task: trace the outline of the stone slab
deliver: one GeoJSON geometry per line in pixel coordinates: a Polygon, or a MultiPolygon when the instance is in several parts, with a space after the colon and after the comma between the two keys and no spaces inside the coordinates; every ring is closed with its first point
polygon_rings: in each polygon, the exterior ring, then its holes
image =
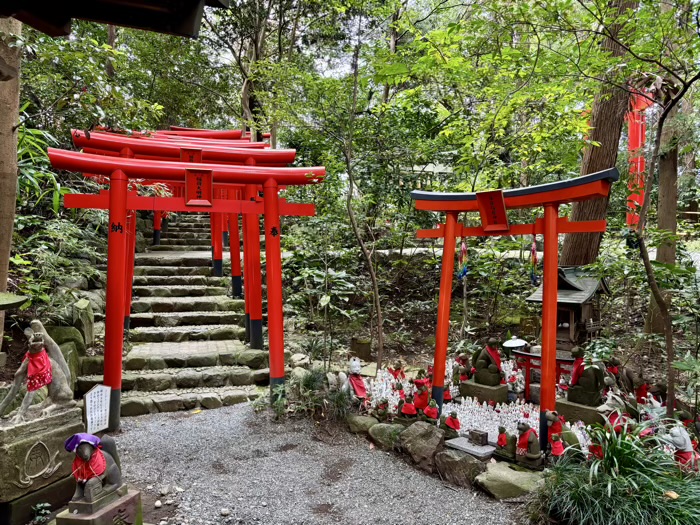
{"type": "Polygon", "coordinates": [[[73,456],[66,452],[63,445],[66,439],[75,433],[84,432],[81,409],[76,407],[44,418],[10,426],[9,421],[0,421],[0,503],[8,502],[24,496],[70,475],[73,456]]]}
{"type": "Polygon", "coordinates": [[[128,488],[126,484],[123,484],[112,492],[103,495],[92,502],[81,501],[70,501],[68,507],[69,513],[74,514],[93,514],[115,501],[128,494],[128,488]]]}
{"type": "Polygon", "coordinates": [[[571,402],[564,399],[558,399],[556,403],[556,409],[560,416],[564,416],[566,420],[572,423],[580,420],[589,425],[596,424],[594,423],[604,424],[605,421],[603,416],[598,412],[596,408],[571,402]]]}
{"type": "Polygon", "coordinates": [[[489,445],[476,445],[463,436],[449,440],[445,441],[446,446],[467,453],[476,458],[482,461],[487,461],[492,457],[496,447],[489,445]]]}
{"type": "Polygon", "coordinates": [[[24,496],[9,502],[4,503],[0,503],[0,523],[3,525],[26,525],[35,516],[32,507],[40,503],[47,503],[54,509],[58,509],[64,506],[71,498],[75,491],[75,480],[71,475],[63,478],[24,496]]]}
{"type": "Polygon", "coordinates": [[[127,494],[112,503],[92,514],[71,514],[67,509],[56,516],[56,525],[114,525],[120,523],[126,523],[130,525],[143,525],[143,513],[140,492],[135,490],[129,490],[127,494]]]}
{"type": "Polygon", "coordinates": [[[462,397],[472,397],[478,399],[480,403],[492,401],[496,403],[506,403],[508,399],[508,392],[507,385],[490,386],[478,384],[471,380],[469,381],[460,383],[459,387],[460,393],[462,397]]]}

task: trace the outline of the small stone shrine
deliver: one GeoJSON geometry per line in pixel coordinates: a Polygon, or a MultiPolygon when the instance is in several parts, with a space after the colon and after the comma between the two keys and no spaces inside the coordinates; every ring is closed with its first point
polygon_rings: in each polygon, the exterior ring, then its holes
{"type": "Polygon", "coordinates": [[[10,390],[0,403],[0,469],[0,522],[4,525],[24,525],[34,517],[32,507],[40,503],[48,503],[54,508],[61,507],[69,500],[76,486],[72,478],[71,458],[62,445],[66,436],[84,431],[80,408],[76,407],[70,387],[71,373],[60,349],[48,334],[39,320],[33,320],[25,333],[29,342],[27,355],[18,370],[10,390]],[[47,397],[39,404],[32,404],[37,397],[42,397],[45,392],[47,397]],[[21,405],[14,410],[10,409],[21,398],[21,405]]]}

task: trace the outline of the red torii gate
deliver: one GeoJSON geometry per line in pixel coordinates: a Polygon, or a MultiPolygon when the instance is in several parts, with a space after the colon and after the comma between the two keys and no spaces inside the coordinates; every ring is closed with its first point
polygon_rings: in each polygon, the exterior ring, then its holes
{"type": "Polygon", "coordinates": [[[437,319],[432,396],[442,410],[449,326],[456,239],[460,237],[476,237],[510,235],[544,235],[544,258],[542,324],[541,390],[540,399],[540,440],[543,451],[547,442],[547,425],[544,411],[556,409],[556,342],[557,318],[558,235],[565,233],[605,232],[606,221],[569,222],[568,218],[559,216],[559,204],[609,196],[611,184],[620,177],[616,167],[593,174],[558,182],[523,188],[472,193],[440,193],[415,190],[410,195],[415,201],[416,209],[446,213],[446,221],[436,229],[417,231],[418,238],[444,238],[440,289],[437,319]],[[544,206],[544,219],[537,219],[534,224],[509,225],[507,209],[530,208],[544,206]],[[482,227],[466,227],[457,221],[459,213],[479,211],[482,227]]]}
{"type": "MultiPolygon", "coordinates": [[[[104,384],[113,388],[110,403],[110,431],[119,428],[123,340],[123,314],[125,310],[127,280],[127,247],[125,231],[128,209],[137,209],[141,206],[154,210],[171,210],[178,206],[184,211],[226,213],[240,213],[257,215],[260,211],[260,204],[256,199],[258,188],[262,186],[264,196],[262,205],[265,227],[268,308],[268,329],[270,360],[270,385],[272,393],[275,386],[284,383],[284,344],[280,233],[280,214],[285,211],[285,206],[298,207],[304,205],[291,205],[281,202],[278,193],[280,186],[309,184],[321,182],[325,176],[325,168],[288,168],[159,161],[129,158],[130,151],[125,151],[123,157],[116,157],[75,152],[49,148],[48,154],[54,168],[81,172],[109,178],[109,193],[103,196],[75,196],[78,200],[87,197],[100,201],[88,203],[103,206],[108,199],[109,223],[104,368],[104,384]],[[130,179],[140,179],[150,182],[158,181],[185,185],[184,197],[168,198],[129,196],[128,185],[130,179]],[[215,183],[219,187],[245,187],[245,200],[215,199],[214,194],[215,183]],[[179,199],[178,204],[169,199],[179,199]]],[[[295,208],[302,214],[308,214],[309,208],[295,208]]]]}

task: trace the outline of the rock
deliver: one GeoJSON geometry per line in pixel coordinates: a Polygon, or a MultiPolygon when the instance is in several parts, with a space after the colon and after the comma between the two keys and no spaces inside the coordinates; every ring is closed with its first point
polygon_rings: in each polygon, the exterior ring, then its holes
{"type": "Polygon", "coordinates": [[[224,516],[229,516],[231,513],[231,511],[227,508],[222,508],[220,511],[220,515],[226,517],[224,516]]]}
{"type": "Polygon", "coordinates": [[[170,499],[169,499],[165,501],[165,505],[172,505],[174,502],[174,500],[170,499]]]}
{"type": "Polygon", "coordinates": [[[363,416],[352,414],[347,416],[346,420],[349,426],[350,432],[357,433],[365,433],[369,432],[370,428],[380,422],[375,417],[369,416],[363,416]]]}
{"type": "Polygon", "coordinates": [[[156,500],[154,504],[154,507],[157,508],[161,508],[162,506],[162,502],[160,500],[156,500]]]}
{"type": "Polygon", "coordinates": [[[250,369],[243,367],[238,367],[231,370],[229,374],[229,381],[232,386],[238,386],[249,385],[253,383],[253,378],[250,369]]]}
{"type": "Polygon", "coordinates": [[[435,465],[435,455],[443,449],[444,445],[444,431],[426,422],[419,421],[411,425],[400,434],[399,441],[403,449],[407,451],[416,464],[422,469],[428,472],[432,473],[435,465]]]}
{"type": "MultiPolygon", "coordinates": [[[[80,374],[81,370],[80,357],[74,342],[70,341],[59,346],[59,347],[70,370],[71,375],[70,382],[71,389],[75,392],[75,386],[77,378],[80,374]]],[[[1,364],[0,368],[2,368],[1,364]]]]}
{"type": "Polygon", "coordinates": [[[263,350],[245,350],[238,355],[238,365],[247,366],[252,369],[258,369],[266,367],[268,362],[268,352],[263,350]]]}
{"type": "Polygon", "coordinates": [[[475,483],[498,500],[518,497],[531,492],[537,489],[543,480],[543,473],[523,469],[505,462],[488,463],[486,471],[479,475],[475,479],[475,483]]]}
{"type": "Polygon", "coordinates": [[[86,346],[90,347],[94,345],[95,339],[94,318],[94,314],[91,306],[89,300],[85,299],[81,299],[72,306],[72,312],[73,324],[79,331],[82,335],[86,346]]]}
{"type": "Polygon", "coordinates": [[[145,374],[137,377],[136,382],[136,389],[142,391],[150,392],[155,391],[162,391],[171,388],[172,384],[172,376],[164,373],[158,374],[145,374]]]}
{"type": "Polygon", "coordinates": [[[297,382],[297,383],[301,384],[305,377],[311,374],[309,370],[301,367],[297,367],[292,369],[291,375],[291,379],[297,382]]]}
{"type": "Polygon", "coordinates": [[[105,313],[106,298],[106,294],[105,290],[89,290],[87,291],[81,291],[77,293],[78,297],[87,299],[89,301],[94,313],[105,313]]]}
{"type": "Polygon", "coordinates": [[[291,365],[294,367],[302,367],[310,365],[310,359],[308,355],[301,353],[296,353],[291,356],[291,365]]]}
{"type": "Polygon", "coordinates": [[[122,417],[138,416],[148,414],[151,412],[152,401],[149,398],[133,397],[122,400],[120,413],[122,417]]]}
{"type": "Polygon", "coordinates": [[[187,367],[211,367],[217,365],[217,356],[214,354],[208,355],[197,355],[189,356],[187,360],[187,367]]]}
{"type": "Polygon", "coordinates": [[[102,375],[103,371],[103,356],[91,356],[81,358],[80,362],[81,370],[82,375],[102,375]]]}
{"type": "Polygon", "coordinates": [[[169,494],[170,492],[170,486],[168,485],[163,485],[160,489],[160,494],[161,496],[165,496],[169,494]]]}
{"type": "Polygon", "coordinates": [[[217,394],[209,393],[203,393],[200,402],[203,408],[212,409],[219,408],[223,406],[223,402],[217,394]]]}
{"type": "Polygon", "coordinates": [[[247,402],[248,398],[245,392],[238,392],[232,391],[222,393],[220,397],[223,405],[228,406],[232,405],[247,402]]]}
{"type": "Polygon", "coordinates": [[[175,382],[178,388],[195,388],[199,386],[201,381],[202,373],[196,370],[190,369],[184,369],[176,373],[175,378],[175,382]]]}
{"type": "Polygon", "coordinates": [[[88,280],[86,276],[80,275],[67,275],[69,276],[58,277],[56,280],[57,284],[64,287],[73,289],[86,290],[88,289],[88,280]]]}
{"type": "Polygon", "coordinates": [[[442,478],[456,485],[469,488],[473,485],[475,478],[486,470],[486,464],[478,459],[466,453],[456,450],[445,450],[436,454],[435,459],[435,465],[442,478]]]}
{"type": "Polygon", "coordinates": [[[77,350],[81,356],[85,355],[86,346],[82,335],[77,328],[70,326],[46,326],[46,330],[49,335],[59,346],[67,342],[73,342],[75,345],[77,350]]]}
{"type": "Polygon", "coordinates": [[[159,412],[173,412],[185,409],[183,401],[179,396],[173,394],[171,395],[161,395],[153,397],[153,402],[155,406],[159,412]]]}
{"type": "Polygon", "coordinates": [[[203,386],[208,387],[221,387],[225,385],[228,378],[229,374],[228,370],[217,368],[213,368],[202,371],[202,378],[203,386]]]}
{"type": "Polygon", "coordinates": [[[261,368],[263,369],[253,370],[252,373],[254,383],[259,386],[267,386],[269,383],[269,375],[270,371],[269,368],[261,368]]]}
{"type": "Polygon", "coordinates": [[[373,425],[369,430],[369,434],[375,444],[382,450],[392,450],[398,447],[399,436],[404,429],[404,425],[379,423],[380,424],[373,425]]]}

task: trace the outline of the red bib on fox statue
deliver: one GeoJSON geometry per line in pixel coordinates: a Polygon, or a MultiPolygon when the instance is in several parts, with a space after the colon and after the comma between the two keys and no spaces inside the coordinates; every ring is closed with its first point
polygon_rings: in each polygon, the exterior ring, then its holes
{"type": "Polygon", "coordinates": [[[28,360],[27,379],[27,390],[31,392],[39,389],[50,384],[52,380],[52,367],[50,359],[45,348],[37,353],[26,352],[24,360],[28,360]]]}

